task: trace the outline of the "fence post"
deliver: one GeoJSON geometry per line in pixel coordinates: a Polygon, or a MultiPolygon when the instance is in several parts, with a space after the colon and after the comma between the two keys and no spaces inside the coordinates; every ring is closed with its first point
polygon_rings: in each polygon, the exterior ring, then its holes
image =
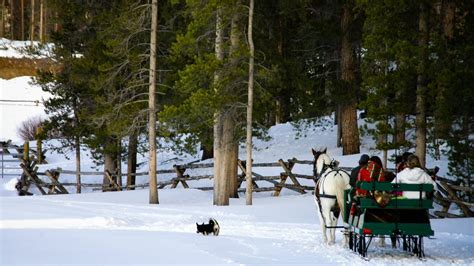
{"type": "Polygon", "coordinates": [[[29,143],[27,140],[24,144],[23,154],[23,158],[25,161],[29,161],[29,143]]]}
{"type": "Polygon", "coordinates": [[[37,148],[37,156],[38,164],[42,164],[43,162],[42,145],[42,140],[40,134],[41,136],[42,131],[42,127],[41,126],[36,129],[37,148]]]}

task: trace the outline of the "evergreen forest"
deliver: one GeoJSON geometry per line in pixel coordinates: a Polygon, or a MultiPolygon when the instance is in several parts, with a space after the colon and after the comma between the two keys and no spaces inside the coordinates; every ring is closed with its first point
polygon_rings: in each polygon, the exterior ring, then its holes
{"type": "MultiPolygon", "coordinates": [[[[165,139],[173,142],[175,148],[185,152],[202,152],[203,159],[214,158],[216,182],[225,182],[224,196],[215,194],[214,204],[227,205],[229,197],[235,196],[236,190],[229,181],[237,178],[237,155],[248,129],[249,92],[252,86],[251,135],[264,138],[269,127],[281,123],[318,123],[320,117],[333,116],[338,126],[338,145],[345,155],[359,153],[361,135],[371,135],[376,141],[378,150],[412,151],[416,153],[424,164],[426,156],[449,156],[449,174],[471,184],[474,159],[474,2],[466,0],[217,0],[94,0],[1,0],[0,37],[15,40],[27,40],[53,44],[53,69],[39,70],[33,81],[55,97],[44,103],[50,119],[42,123],[42,138],[61,138],[62,148],[76,150],[80,162],[80,144],[93,148],[96,160],[112,173],[117,171],[121,161],[128,161],[128,172],[135,172],[137,152],[147,152],[151,147],[147,138],[151,130],[156,133],[155,139],[165,139]],[[374,127],[363,127],[357,123],[359,117],[366,118],[374,127]]],[[[126,183],[135,184],[131,177],[126,183]]]]}

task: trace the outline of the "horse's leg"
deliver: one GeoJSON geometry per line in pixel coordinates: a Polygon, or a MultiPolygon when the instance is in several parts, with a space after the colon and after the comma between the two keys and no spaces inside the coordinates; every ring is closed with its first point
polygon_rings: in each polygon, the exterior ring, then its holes
{"type": "Polygon", "coordinates": [[[334,215],[335,214],[331,211],[329,212],[330,222],[330,236],[329,243],[330,245],[335,244],[335,234],[336,228],[334,227],[338,225],[337,224],[338,217],[334,215]]]}
{"type": "Polygon", "coordinates": [[[322,204],[323,214],[325,218],[327,228],[324,230],[329,229],[329,234],[328,245],[331,245],[335,243],[335,230],[334,226],[336,225],[335,222],[337,222],[337,218],[334,214],[332,210],[333,204],[334,204],[334,200],[330,199],[325,199],[325,200],[322,204]]]}
{"type": "Polygon", "coordinates": [[[323,242],[326,244],[328,244],[327,230],[326,225],[323,220],[322,222],[321,220],[321,227],[323,234],[323,242]]]}
{"type": "Polygon", "coordinates": [[[326,244],[328,243],[327,232],[326,224],[326,220],[328,220],[328,219],[324,217],[328,217],[325,212],[325,208],[323,207],[323,203],[320,204],[322,205],[321,208],[322,209],[321,212],[319,214],[321,227],[322,231],[323,238],[323,242],[326,244]]]}
{"type": "Polygon", "coordinates": [[[323,216],[323,209],[324,211],[323,204],[324,200],[321,200],[319,204],[317,198],[315,198],[316,205],[317,207],[317,211],[320,222],[323,239],[323,241],[326,245],[327,241],[326,228],[325,224],[325,220],[323,216]]]}

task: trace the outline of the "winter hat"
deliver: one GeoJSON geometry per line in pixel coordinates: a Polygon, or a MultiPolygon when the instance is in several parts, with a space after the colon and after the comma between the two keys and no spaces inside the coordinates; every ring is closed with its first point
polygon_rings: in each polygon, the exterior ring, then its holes
{"type": "Polygon", "coordinates": [[[369,156],[367,154],[363,154],[363,156],[362,154],[359,161],[359,165],[367,164],[369,160],[369,156]]]}

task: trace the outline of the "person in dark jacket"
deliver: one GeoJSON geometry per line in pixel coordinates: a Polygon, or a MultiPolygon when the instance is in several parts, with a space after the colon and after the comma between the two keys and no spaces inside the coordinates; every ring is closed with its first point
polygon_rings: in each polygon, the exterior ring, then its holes
{"type": "Polygon", "coordinates": [[[354,188],[356,184],[358,176],[360,169],[368,165],[369,157],[367,154],[363,154],[360,158],[358,164],[359,162],[359,166],[356,167],[351,170],[350,181],[350,186],[354,188]]]}

